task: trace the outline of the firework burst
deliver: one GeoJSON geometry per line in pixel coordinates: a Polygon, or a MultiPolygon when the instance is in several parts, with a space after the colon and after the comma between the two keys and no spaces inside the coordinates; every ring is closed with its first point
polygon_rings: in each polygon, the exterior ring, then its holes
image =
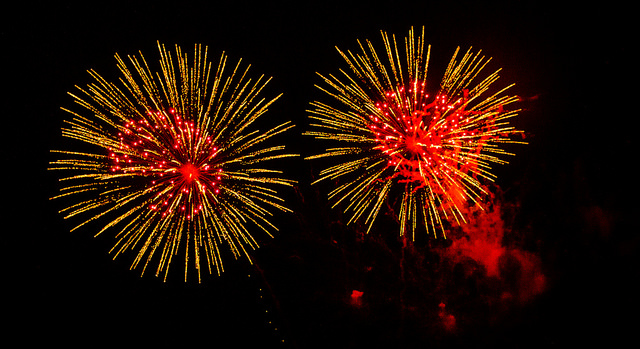
{"type": "Polygon", "coordinates": [[[292,186],[295,182],[281,177],[281,171],[263,166],[273,160],[295,156],[284,152],[284,146],[271,145],[271,138],[293,127],[288,121],[263,133],[250,127],[280,95],[268,101],[258,96],[270,80],[262,76],[254,81],[248,77],[249,66],[243,68],[240,60],[234,65],[229,65],[224,52],[216,66],[207,60],[207,48],[196,44],[193,57],[188,57],[177,45],[175,55],[158,43],[161,71],[153,73],[142,55],[128,57],[132,69],[116,54],[118,67],[122,74],[119,85],[107,81],[94,71],[88,71],[95,80],[84,89],[77,86],[79,94],[70,94],[85,111],[79,113],[63,108],[73,116],[62,129],[62,136],[82,142],[89,151],[55,151],[62,159],[51,162],[50,169],[72,172],[59,180],[64,184],[58,197],[74,197],[74,203],[61,211],[67,218],[83,215],[87,218],[73,229],[99,219],[106,222],[96,235],[110,229],[116,231],[116,243],[111,251],[115,257],[128,250],[138,251],[130,269],[141,266],[143,275],[152,260],[157,260],[156,276],[163,274],[165,281],[173,259],[183,260],[185,282],[190,264],[194,266],[201,282],[201,264],[207,264],[209,274],[223,272],[223,248],[227,248],[235,258],[247,255],[259,245],[250,232],[250,227],[260,229],[270,236],[276,228],[269,220],[273,210],[289,211],[275,189],[280,186],[292,186]]]}
{"type": "Polygon", "coordinates": [[[369,232],[384,203],[396,205],[401,236],[410,233],[414,239],[418,222],[422,222],[427,232],[437,235],[438,231],[445,236],[445,221],[459,223],[466,221],[463,212],[467,205],[481,205],[483,194],[487,193],[485,182],[494,180],[490,165],[507,163],[501,156],[512,155],[499,147],[505,143],[524,143],[512,139],[514,135],[522,133],[509,125],[509,119],[517,115],[518,111],[505,108],[516,101],[519,97],[504,95],[511,85],[491,93],[490,88],[498,78],[498,70],[481,79],[477,77],[490,60],[470,49],[459,59],[459,47],[455,52],[438,87],[427,85],[427,71],[431,47],[424,44],[424,27],[421,35],[416,37],[412,28],[404,41],[405,58],[401,57],[395,36],[390,37],[382,31],[385,50],[381,56],[370,42],[359,42],[361,53],[338,51],[350,68],[347,72],[341,69],[342,77],[320,75],[327,86],[316,86],[331,97],[335,103],[311,102],[311,130],[305,133],[318,139],[336,141],[335,146],[306,159],[336,157],[338,163],[323,170],[315,182],[338,179],[343,180],[329,195],[335,206],[342,203],[346,206],[345,212],[351,215],[349,223],[363,218],[369,232]]]}

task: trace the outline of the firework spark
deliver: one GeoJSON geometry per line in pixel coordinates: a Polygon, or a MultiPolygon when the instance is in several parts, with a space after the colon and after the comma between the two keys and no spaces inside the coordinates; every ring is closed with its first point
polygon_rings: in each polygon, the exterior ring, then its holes
{"type": "Polygon", "coordinates": [[[62,129],[63,136],[82,142],[87,151],[53,151],[63,158],[52,162],[49,169],[71,171],[70,175],[59,180],[66,184],[55,198],[74,197],[74,203],[61,211],[67,219],[81,214],[89,217],[73,229],[98,219],[107,221],[96,236],[109,229],[116,229],[116,243],[111,251],[115,257],[128,250],[138,250],[130,269],[142,266],[142,275],[153,258],[157,260],[156,277],[163,273],[166,280],[171,262],[179,254],[183,255],[185,282],[190,263],[194,265],[201,282],[201,265],[205,259],[210,274],[223,272],[223,248],[227,247],[235,258],[247,255],[259,245],[248,229],[251,224],[271,236],[276,227],[269,221],[273,209],[288,211],[276,190],[277,186],[292,186],[295,182],[281,177],[281,171],[264,167],[265,162],[295,156],[284,152],[284,146],[271,145],[271,138],[292,128],[290,122],[283,123],[265,132],[250,129],[252,125],[280,95],[268,101],[258,96],[270,80],[262,76],[253,82],[248,76],[249,66],[242,68],[241,60],[230,66],[224,52],[216,66],[207,60],[207,48],[196,44],[193,57],[188,58],[177,45],[175,55],[159,43],[161,72],[153,73],[142,55],[128,57],[133,70],[116,54],[117,65],[123,75],[120,86],[107,81],[94,71],[88,71],[95,80],[85,89],[78,87],[79,94],[70,94],[78,105],[85,109],[84,114],[62,108],[73,115],[62,129]]]}
{"type": "Polygon", "coordinates": [[[422,222],[427,232],[437,235],[438,230],[445,236],[444,221],[459,223],[466,221],[463,212],[466,205],[481,205],[482,197],[487,191],[483,181],[494,181],[490,165],[507,163],[501,156],[511,154],[499,147],[505,143],[524,143],[513,139],[513,135],[522,133],[509,125],[509,119],[517,115],[518,110],[509,110],[505,107],[517,101],[519,97],[504,95],[511,85],[489,94],[489,89],[499,77],[498,70],[482,79],[477,77],[490,60],[470,49],[459,59],[459,47],[451,59],[438,88],[431,88],[427,83],[427,71],[431,47],[424,44],[424,27],[420,36],[416,36],[412,27],[404,41],[405,59],[400,56],[396,39],[382,32],[385,50],[382,55],[377,53],[370,41],[358,42],[361,54],[337,50],[349,66],[349,71],[341,70],[342,78],[320,75],[327,87],[316,86],[338,103],[328,104],[319,101],[311,102],[310,118],[313,130],[305,133],[318,139],[336,141],[336,145],[323,153],[306,158],[338,157],[340,162],[321,171],[318,181],[340,179],[344,181],[328,194],[335,206],[346,201],[345,213],[351,214],[349,223],[363,218],[369,232],[384,203],[397,203],[401,235],[411,232],[414,239],[418,222],[422,222]],[[390,199],[398,193],[399,202],[390,199]]]}

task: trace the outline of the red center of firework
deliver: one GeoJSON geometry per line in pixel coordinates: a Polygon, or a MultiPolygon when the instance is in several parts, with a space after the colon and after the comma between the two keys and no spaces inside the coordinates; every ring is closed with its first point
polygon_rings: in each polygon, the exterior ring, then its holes
{"type": "Polygon", "coordinates": [[[186,163],[179,168],[180,173],[181,173],[184,180],[188,183],[198,178],[200,174],[200,172],[198,168],[193,165],[189,163],[186,163]]]}
{"type": "Polygon", "coordinates": [[[164,111],[149,111],[145,117],[128,120],[118,134],[120,143],[117,148],[111,148],[110,156],[112,160],[111,172],[127,176],[134,180],[142,180],[158,195],[152,195],[148,198],[149,208],[155,211],[161,211],[163,216],[172,214],[177,211],[182,212],[186,218],[190,219],[201,211],[203,203],[214,201],[212,197],[220,193],[221,181],[224,174],[221,168],[215,165],[219,150],[213,143],[212,139],[192,121],[185,118],[172,107],[164,111]]]}
{"type": "Polygon", "coordinates": [[[459,141],[467,136],[463,127],[465,122],[469,115],[464,109],[465,96],[454,101],[449,101],[448,95],[440,94],[431,98],[425,92],[423,83],[415,82],[406,87],[401,86],[394,90],[386,93],[383,100],[376,104],[376,112],[370,115],[370,128],[373,133],[378,144],[375,148],[387,156],[388,160],[387,166],[394,169],[393,177],[399,175],[409,182],[416,182],[420,186],[444,172],[451,176],[460,166],[460,162],[457,156],[463,143],[459,141]]]}
{"type": "Polygon", "coordinates": [[[423,150],[421,142],[424,140],[420,139],[417,135],[409,135],[405,140],[405,144],[406,148],[410,153],[415,154],[420,154],[423,150]]]}

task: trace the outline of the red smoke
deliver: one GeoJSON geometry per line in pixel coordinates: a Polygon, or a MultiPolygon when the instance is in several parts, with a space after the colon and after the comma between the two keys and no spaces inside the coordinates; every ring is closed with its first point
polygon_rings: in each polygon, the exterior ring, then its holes
{"type": "Polygon", "coordinates": [[[445,309],[447,307],[446,306],[442,301],[439,305],[439,310],[438,315],[441,321],[441,323],[443,327],[446,331],[450,333],[455,331],[456,327],[456,320],[455,316],[451,314],[445,309]]]}
{"type": "Polygon", "coordinates": [[[350,302],[352,306],[357,307],[358,307],[362,306],[362,297],[364,293],[364,292],[357,290],[353,289],[351,294],[350,297],[350,302]]]}
{"type": "Polygon", "coordinates": [[[515,300],[522,304],[528,301],[545,290],[546,284],[546,278],[542,271],[540,258],[532,252],[525,250],[513,243],[505,243],[504,237],[513,233],[510,228],[506,227],[503,216],[512,213],[505,209],[495,200],[483,211],[477,208],[469,208],[468,223],[461,225],[461,232],[448,237],[452,242],[448,248],[441,248],[440,255],[455,265],[469,259],[484,267],[487,277],[499,280],[502,289],[501,300],[506,301],[515,300]]]}

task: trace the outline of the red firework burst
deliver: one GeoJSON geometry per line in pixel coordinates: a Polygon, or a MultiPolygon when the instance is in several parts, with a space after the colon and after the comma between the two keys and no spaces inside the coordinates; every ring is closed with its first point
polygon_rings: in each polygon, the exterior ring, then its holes
{"type": "Polygon", "coordinates": [[[330,89],[320,88],[342,104],[338,107],[314,101],[311,119],[319,122],[311,125],[319,130],[306,133],[320,139],[339,141],[343,146],[326,149],[325,153],[309,157],[308,159],[337,156],[350,158],[322,171],[319,181],[328,179],[349,178],[330,193],[330,198],[337,198],[336,204],[348,200],[346,211],[352,211],[350,223],[365,214],[369,231],[380,209],[394,188],[401,189],[402,195],[399,204],[400,233],[404,235],[410,225],[414,238],[417,221],[423,221],[425,227],[435,233],[437,226],[444,235],[443,219],[458,222],[464,222],[463,207],[469,203],[480,205],[482,195],[486,190],[483,180],[493,181],[495,177],[489,172],[491,163],[506,164],[500,155],[512,155],[499,148],[503,143],[524,143],[510,139],[512,135],[522,133],[509,126],[508,119],[517,115],[518,110],[505,110],[505,106],[517,101],[518,97],[501,95],[508,87],[488,96],[483,95],[498,78],[497,70],[475,85],[470,85],[488,61],[479,53],[473,54],[470,50],[458,61],[456,51],[436,92],[432,96],[428,92],[426,74],[430,51],[424,52],[424,34],[416,40],[412,29],[405,41],[406,61],[403,69],[394,36],[393,41],[383,32],[388,62],[382,62],[370,42],[365,46],[360,44],[363,54],[339,51],[348,64],[355,76],[343,72],[347,78],[346,83],[333,76],[323,77],[330,89]]]}

